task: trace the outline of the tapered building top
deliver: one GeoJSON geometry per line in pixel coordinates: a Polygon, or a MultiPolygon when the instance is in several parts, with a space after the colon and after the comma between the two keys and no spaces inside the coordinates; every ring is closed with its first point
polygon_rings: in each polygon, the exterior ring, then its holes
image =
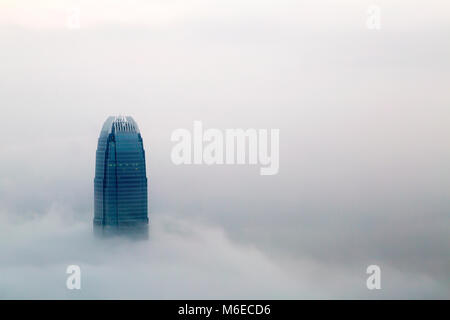
{"type": "Polygon", "coordinates": [[[143,230],[147,230],[148,220],[147,178],[146,173],[145,153],[142,138],[137,124],[132,117],[117,116],[108,118],[103,125],[98,141],[96,156],[96,163],[94,183],[94,226],[96,233],[108,231],[117,231],[121,233],[139,233],[143,230]]]}

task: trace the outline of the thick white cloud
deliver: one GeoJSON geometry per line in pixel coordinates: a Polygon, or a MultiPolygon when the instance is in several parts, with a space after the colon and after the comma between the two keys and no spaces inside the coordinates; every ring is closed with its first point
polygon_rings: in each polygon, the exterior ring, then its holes
{"type": "Polygon", "coordinates": [[[265,297],[295,296],[302,292],[307,295],[307,291],[296,286],[283,268],[254,247],[241,245],[232,242],[220,228],[170,218],[170,215],[156,215],[151,221],[151,238],[147,241],[134,241],[124,238],[97,239],[93,237],[90,224],[78,221],[68,214],[68,210],[55,205],[48,214],[34,219],[13,223],[3,219],[1,229],[1,247],[2,255],[0,259],[0,285],[2,298],[183,298],[246,297],[254,296],[265,297]],[[66,267],[71,264],[80,265],[82,272],[82,289],[79,293],[65,289],[66,267]]]}
{"type": "Polygon", "coordinates": [[[90,224],[80,221],[74,212],[55,204],[47,214],[30,219],[12,221],[3,215],[1,227],[0,286],[0,298],[68,299],[115,298],[121,299],[136,298],[140,299],[163,298],[195,299],[216,298],[340,298],[363,297],[369,298],[412,297],[436,297],[447,293],[445,286],[424,275],[403,273],[388,266],[383,269],[383,288],[386,293],[370,293],[365,287],[364,267],[357,265],[346,267],[299,257],[292,259],[270,256],[251,245],[239,244],[230,240],[222,228],[215,226],[208,226],[195,221],[180,220],[167,213],[154,215],[151,221],[151,238],[147,241],[135,241],[125,238],[98,239],[93,236],[90,224]],[[81,269],[81,290],[67,290],[65,269],[70,265],[79,265],[81,269]]]}

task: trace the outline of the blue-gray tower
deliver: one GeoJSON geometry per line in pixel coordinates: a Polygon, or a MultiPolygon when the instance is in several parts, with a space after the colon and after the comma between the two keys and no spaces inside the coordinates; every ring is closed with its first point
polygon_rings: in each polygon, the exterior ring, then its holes
{"type": "Polygon", "coordinates": [[[96,153],[96,163],[94,185],[94,230],[96,234],[124,234],[122,233],[148,236],[148,202],[145,152],[143,146],[143,141],[136,122],[130,116],[108,117],[103,126],[98,141],[98,145],[96,153]]]}

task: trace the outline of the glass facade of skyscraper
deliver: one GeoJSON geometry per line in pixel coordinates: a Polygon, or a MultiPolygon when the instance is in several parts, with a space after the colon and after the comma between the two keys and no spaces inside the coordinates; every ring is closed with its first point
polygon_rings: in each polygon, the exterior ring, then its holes
{"type": "Polygon", "coordinates": [[[142,138],[136,123],[132,117],[110,117],[105,121],[100,134],[96,155],[96,161],[94,185],[94,229],[97,234],[120,233],[146,235],[148,231],[148,213],[147,184],[145,154],[142,138]]]}

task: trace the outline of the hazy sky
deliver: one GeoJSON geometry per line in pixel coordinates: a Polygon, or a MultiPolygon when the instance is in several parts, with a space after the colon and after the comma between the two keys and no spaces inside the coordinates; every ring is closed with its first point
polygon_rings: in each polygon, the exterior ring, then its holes
{"type": "Polygon", "coordinates": [[[450,298],[450,7],[443,1],[194,1],[3,1],[0,5],[0,99],[2,122],[0,130],[0,298],[446,298],[450,298]],[[117,114],[132,115],[139,125],[146,150],[149,183],[150,241],[137,243],[121,239],[99,241],[92,237],[94,163],[97,140],[104,119],[117,114]],[[194,119],[202,121],[205,128],[280,128],[280,167],[278,176],[259,176],[259,166],[175,166],[170,159],[172,130],[192,127],[194,119]],[[76,292],[65,289],[66,270],[67,264],[79,264],[82,271],[82,289],[76,292]],[[383,289],[370,291],[366,287],[366,267],[372,263],[381,266],[383,289]],[[381,8],[381,30],[369,30],[366,26],[367,8],[374,3],[381,8]],[[80,11],[80,30],[66,27],[69,12],[75,7],[80,11]]]}

